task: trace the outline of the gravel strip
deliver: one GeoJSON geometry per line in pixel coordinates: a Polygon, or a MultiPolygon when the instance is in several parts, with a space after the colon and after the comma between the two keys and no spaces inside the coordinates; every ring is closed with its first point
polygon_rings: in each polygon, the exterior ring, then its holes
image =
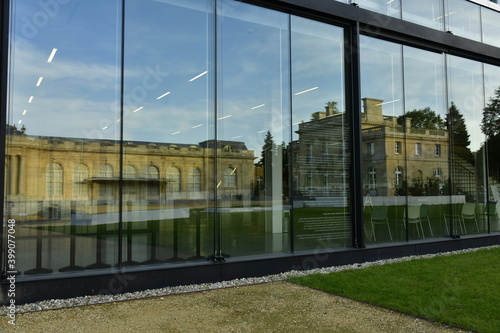
{"type": "MultiPolygon", "coordinates": [[[[335,266],[302,271],[294,270],[282,273],[260,277],[243,278],[213,283],[168,287],[151,290],[146,290],[137,292],[108,295],[98,295],[78,297],[67,299],[53,299],[27,304],[16,306],[16,313],[22,313],[90,305],[114,302],[128,300],[154,297],[225,288],[265,283],[270,282],[282,281],[291,277],[304,276],[312,274],[327,274],[333,272],[363,268],[407,261],[424,258],[430,258],[472,252],[482,249],[498,248],[500,245],[493,246],[467,249],[455,251],[432,254],[409,256],[391,259],[380,260],[376,261],[339,266],[335,266]]],[[[7,315],[8,310],[5,305],[0,308],[0,315],[7,315]]]]}

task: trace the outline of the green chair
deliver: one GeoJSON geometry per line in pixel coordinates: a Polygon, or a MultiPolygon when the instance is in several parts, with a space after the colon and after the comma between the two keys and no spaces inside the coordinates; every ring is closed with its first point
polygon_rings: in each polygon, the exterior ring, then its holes
{"type": "Polygon", "coordinates": [[[386,225],[388,229],[389,235],[392,242],[392,235],[389,224],[388,217],[388,207],[386,206],[373,206],[371,212],[371,222],[373,237],[376,242],[375,230],[375,226],[376,224],[381,225],[386,225]]]}
{"type": "Polygon", "coordinates": [[[404,223],[405,228],[406,228],[406,224],[410,225],[411,224],[415,225],[417,231],[417,235],[420,237],[425,238],[425,237],[422,224],[420,212],[421,212],[421,205],[408,205],[407,209],[405,212],[405,217],[407,218],[406,223],[404,223]],[[420,231],[422,234],[422,236],[420,236],[420,231]],[[420,229],[419,231],[419,227],[420,225],[420,229]]]}
{"type": "Polygon", "coordinates": [[[465,221],[467,220],[471,220],[475,222],[477,229],[478,233],[480,232],[478,223],[476,215],[476,204],[474,203],[464,203],[462,207],[461,219],[465,235],[467,232],[465,221]]]}

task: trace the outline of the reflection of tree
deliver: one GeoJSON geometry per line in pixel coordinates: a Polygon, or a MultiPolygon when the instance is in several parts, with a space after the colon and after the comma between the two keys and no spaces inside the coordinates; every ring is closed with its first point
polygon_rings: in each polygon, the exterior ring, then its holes
{"type": "Polygon", "coordinates": [[[495,90],[495,96],[490,98],[489,103],[483,110],[483,117],[481,127],[482,132],[489,137],[497,136],[500,132],[500,87],[495,90]]]}
{"type": "Polygon", "coordinates": [[[470,136],[468,133],[467,127],[463,116],[452,101],[449,112],[446,116],[446,121],[450,133],[451,141],[453,145],[454,154],[470,162],[473,162],[473,155],[468,147],[470,144],[470,136]]]}
{"type": "Polygon", "coordinates": [[[427,107],[423,109],[416,109],[407,112],[403,115],[398,117],[397,121],[399,125],[404,125],[406,122],[406,118],[411,118],[411,128],[434,129],[445,129],[446,125],[441,116],[437,114],[432,110],[428,107],[427,107]]]}
{"type": "Polygon", "coordinates": [[[419,178],[415,178],[411,180],[411,185],[408,185],[408,181],[404,180],[401,185],[396,187],[395,194],[397,196],[403,196],[407,195],[418,196],[436,196],[446,194],[448,194],[447,181],[431,176],[432,177],[427,177],[426,182],[419,178]]]}
{"type": "MultiPolygon", "coordinates": [[[[481,127],[482,132],[487,136],[487,146],[490,175],[494,177],[498,180],[500,180],[500,108],[500,87],[495,90],[495,95],[489,99],[489,103],[483,110],[483,117],[481,127]]],[[[480,149],[483,150],[484,146],[480,149]]]]}
{"type": "Polygon", "coordinates": [[[268,131],[264,140],[264,142],[261,153],[261,158],[259,162],[257,163],[264,167],[268,164],[270,165],[272,162],[273,157],[276,156],[277,150],[277,148],[272,135],[270,131],[268,131]]]}
{"type": "Polygon", "coordinates": [[[261,153],[261,158],[255,165],[257,180],[254,193],[256,196],[259,195],[259,191],[265,190],[269,196],[272,191],[272,187],[278,184],[282,185],[282,194],[288,196],[289,187],[288,183],[289,172],[288,174],[289,162],[289,147],[283,142],[279,145],[275,144],[274,139],[270,131],[267,131],[261,153]],[[282,180],[275,179],[276,184],[273,184],[273,168],[281,163],[282,167],[282,180]]]}
{"type": "Polygon", "coordinates": [[[336,114],[340,113],[339,112],[338,107],[337,109],[337,104],[339,104],[335,101],[330,101],[326,103],[326,107],[328,111],[329,111],[331,115],[336,114]]]}

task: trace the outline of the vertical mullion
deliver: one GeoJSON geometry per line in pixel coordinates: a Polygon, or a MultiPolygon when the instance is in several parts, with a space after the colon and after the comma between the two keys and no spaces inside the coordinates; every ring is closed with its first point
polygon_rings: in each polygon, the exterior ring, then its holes
{"type": "Polygon", "coordinates": [[[291,206],[288,223],[289,223],[288,227],[290,231],[289,233],[290,249],[291,253],[295,253],[295,245],[294,240],[295,234],[294,225],[294,215],[293,202],[294,198],[293,194],[294,182],[293,184],[294,166],[293,159],[292,157],[294,149],[293,136],[293,93],[292,95],[293,87],[293,75],[292,60],[293,56],[292,49],[292,16],[288,14],[288,34],[289,40],[288,44],[289,56],[289,103],[290,107],[289,124],[289,134],[290,142],[288,145],[288,152],[287,156],[288,160],[288,183],[289,191],[288,195],[291,201],[291,206]]]}
{"type": "Polygon", "coordinates": [[[123,167],[124,155],[123,139],[124,129],[124,89],[125,79],[124,75],[125,67],[124,69],[125,55],[125,0],[121,0],[121,23],[120,56],[120,108],[119,112],[120,122],[120,135],[119,142],[120,146],[119,151],[119,184],[118,189],[119,193],[118,202],[119,207],[118,208],[118,267],[122,269],[123,263],[123,192],[123,167]]]}
{"type": "Polygon", "coordinates": [[[219,209],[218,188],[219,173],[218,162],[218,124],[217,120],[218,116],[218,95],[219,91],[218,82],[218,66],[219,56],[218,52],[219,32],[219,12],[218,8],[222,5],[219,0],[215,0],[213,7],[214,18],[213,31],[213,52],[214,59],[213,64],[214,73],[213,78],[214,90],[213,99],[214,97],[213,106],[214,107],[213,118],[214,123],[213,142],[214,180],[214,203],[214,260],[217,261],[222,257],[221,240],[221,226],[219,209]]]}
{"type": "MultiPolygon", "coordinates": [[[[0,49],[0,101],[2,101],[0,105],[0,118],[6,123],[7,116],[8,94],[8,70],[9,38],[10,14],[9,16],[10,1],[3,1],[0,10],[0,17],[2,18],[0,28],[0,40],[1,44],[0,49]]],[[[0,196],[2,203],[0,210],[3,218],[4,216],[4,203],[5,195],[4,191],[5,187],[5,164],[6,126],[2,125],[0,128],[0,135],[2,139],[2,143],[0,146],[0,157],[2,160],[0,164],[0,174],[2,175],[0,178],[0,196]]],[[[7,271],[4,266],[4,263],[7,263],[6,258],[6,252],[3,251],[4,239],[4,229],[3,225],[0,229],[0,252],[4,253],[4,256],[0,256],[0,271],[1,275],[0,282],[4,278],[7,271]]]]}
{"type": "Polygon", "coordinates": [[[360,74],[360,58],[359,21],[349,27],[347,34],[349,57],[345,57],[348,59],[348,69],[349,77],[345,78],[350,95],[347,99],[351,105],[345,109],[351,110],[350,121],[351,132],[352,137],[350,138],[352,150],[350,158],[352,167],[350,177],[351,190],[350,194],[352,235],[352,246],[356,248],[365,248],[364,233],[363,208],[362,179],[362,160],[361,149],[362,145],[361,126],[361,97],[360,74]]]}

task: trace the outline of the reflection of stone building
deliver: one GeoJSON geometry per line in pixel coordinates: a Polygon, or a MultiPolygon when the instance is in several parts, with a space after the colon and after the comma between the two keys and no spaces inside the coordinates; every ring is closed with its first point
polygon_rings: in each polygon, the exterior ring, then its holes
{"type": "Polygon", "coordinates": [[[383,115],[382,110],[383,100],[364,98],[364,112],[362,116],[363,163],[365,190],[369,193],[382,196],[402,194],[418,195],[431,194],[437,195],[449,177],[448,164],[449,138],[448,131],[437,129],[411,128],[411,118],[406,118],[406,125],[397,124],[397,117],[383,115]],[[427,193],[433,191],[437,193],[427,193]]]}
{"type": "Polygon", "coordinates": [[[332,106],[327,106],[325,112],[317,112],[312,115],[312,120],[300,123],[296,132],[299,136],[298,140],[294,142],[292,155],[294,194],[299,196],[310,197],[344,197],[348,194],[349,174],[348,169],[349,159],[349,129],[344,113],[334,113],[332,106]]]}
{"type": "Polygon", "coordinates": [[[218,157],[217,175],[218,192],[221,196],[239,199],[250,197],[253,175],[254,154],[241,142],[219,141],[215,151],[213,141],[206,141],[197,145],[138,142],[125,142],[123,146],[123,169],[120,170],[120,145],[119,141],[52,137],[31,136],[15,130],[10,130],[8,137],[9,147],[6,157],[6,181],[5,188],[11,204],[7,203],[8,214],[21,220],[38,219],[55,219],[67,217],[72,208],[86,209],[90,212],[94,209],[112,211],[117,211],[119,200],[120,172],[123,173],[122,191],[123,195],[123,203],[137,209],[173,206],[174,200],[176,204],[193,203],[199,200],[213,200],[214,154],[218,157]]]}
{"type": "MultiPolygon", "coordinates": [[[[410,194],[414,195],[435,194],[429,192],[442,190],[445,182],[449,177],[448,160],[449,138],[447,130],[411,128],[411,119],[407,117],[405,126],[399,125],[396,117],[383,115],[382,110],[383,100],[365,98],[362,119],[363,163],[364,177],[363,182],[367,193],[384,196],[410,194]]],[[[348,126],[343,113],[333,113],[332,107],[326,107],[326,112],[315,112],[311,121],[301,123],[298,130],[299,138],[295,143],[293,157],[295,190],[297,195],[321,197],[341,197],[347,194],[349,163],[349,148],[348,126]]]]}

